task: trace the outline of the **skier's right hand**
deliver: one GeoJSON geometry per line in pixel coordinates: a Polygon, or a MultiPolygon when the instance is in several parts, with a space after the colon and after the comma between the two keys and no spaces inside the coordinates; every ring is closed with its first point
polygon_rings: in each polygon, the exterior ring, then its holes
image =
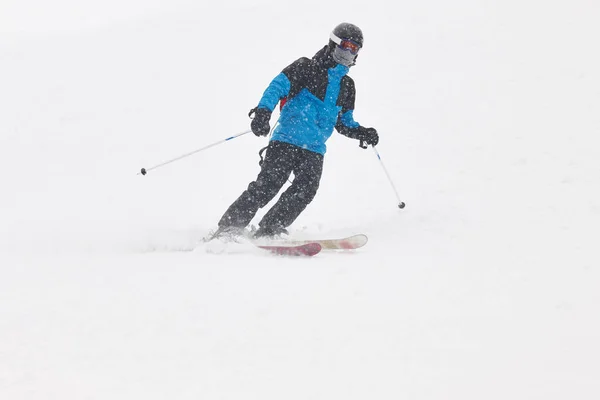
{"type": "Polygon", "coordinates": [[[251,129],[254,134],[259,137],[268,135],[270,131],[270,125],[271,111],[265,108],[258,108],[258,107],[250,111],[249,116],[254,115],[251,124],[251,129]]]}

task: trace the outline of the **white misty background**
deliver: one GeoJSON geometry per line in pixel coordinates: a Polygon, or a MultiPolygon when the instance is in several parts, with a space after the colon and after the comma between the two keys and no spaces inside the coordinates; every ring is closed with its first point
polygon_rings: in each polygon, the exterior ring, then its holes
{"type": "Polygon", "coordinates": [[[597,248],[600,218],[600,57],[598,47],[600,7],[596,1],[521,1],[321,2],[239,1],[212,3],[189,1],[3,1],[0,7],[0,389],[1,399],[462,399],[596,399],[600,397],[600,268],[597,248]],[[350,73],[357,85],[356,120],[380,131],[379,151],[407,207],[402,211],[373,152],[336,133],[330,138],[320,192],[290,229],[293,237],[333,237],[365,232],[371,241],[356,252],[323,253],[309,259],[275,257],[244,246],[215,255],[198,242],[259,171],[257,153],[266,140],[249,134],[142,176],[135,174],[141,169],[249,129],[248,113],[273,77],[298,57],[311,56],[325,45],[332,27],[343,21],[355,23],[365,31],[365,46],[350,73]]]}

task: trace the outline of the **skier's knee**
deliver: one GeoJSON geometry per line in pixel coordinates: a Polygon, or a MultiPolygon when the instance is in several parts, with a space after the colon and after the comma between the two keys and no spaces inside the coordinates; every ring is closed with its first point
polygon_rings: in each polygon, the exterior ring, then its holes
{"type": "Polygon", "coordinates": [[[313,200],[316,195],[318,188],[318,184],[316,185],[311,185],[304,188],[303,190],[299,192],[298,196],[302,199],[305,204],[309,204],[313,200]]]}
{"type": "Polygon", "coordinates": [[[274,185],[269,184],[265,184],[265,182],[260,180],[251,183],[248,188],[248,192],[251,194],[252,198],[258,206],[260,208],[264,207],[267,204],[276,196],[280,188],[274,185]]]}

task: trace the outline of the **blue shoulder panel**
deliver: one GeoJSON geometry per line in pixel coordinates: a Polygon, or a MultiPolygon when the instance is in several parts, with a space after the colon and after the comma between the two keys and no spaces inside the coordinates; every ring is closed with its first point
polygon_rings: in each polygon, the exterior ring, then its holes
{"type": "Polygon", "coordinates": [[[271,82],[265,91],[258,105],[258,108],[266,108],[273,111],[279,100],[287,96],[291,88],[291,84],[288,78],[284,73],[279,73],[271,82]]]}

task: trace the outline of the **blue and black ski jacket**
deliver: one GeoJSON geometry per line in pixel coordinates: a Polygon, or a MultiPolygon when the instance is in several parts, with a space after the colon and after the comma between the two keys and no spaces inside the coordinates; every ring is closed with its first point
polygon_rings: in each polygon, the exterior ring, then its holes
{"type": "Polygon", "coordinates": [[[316,153],[325,154],[326,150],[325,143],[335,129],[342,134],[351,138],[357,138],[360,126],[353,118],[355,99],[355,90],[354,81],[347,75],[349,68],[335,62],[330,55],[330,47],[326,46],[311,59],[303,57],[294,62],[275,77],[265,91],[257,107],[273,111],[279,101],[283,102],[278,125],[274,131],[271,140],[289,143],[316,153]]]}

